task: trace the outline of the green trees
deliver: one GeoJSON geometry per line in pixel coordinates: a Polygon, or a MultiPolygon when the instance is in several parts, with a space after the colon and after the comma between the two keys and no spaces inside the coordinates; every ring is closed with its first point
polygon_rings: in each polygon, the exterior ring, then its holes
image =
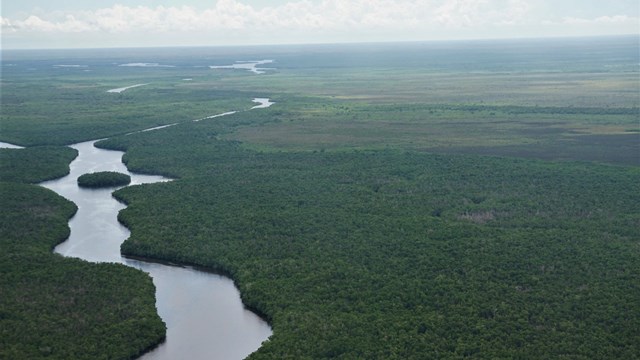
{"type": "Polygon", "coordinates": [[[68,174],[69,170],[68,165],[77,155],[77,151],[67,147],[31,147],[22,149],[0,149],[0,181],[31,183],[35,183],[47,180],[58,178],[68,174]]]}
{"type": "Polygon", "coordinates": [[[275,335],[251,358],[457,358],[467,356],[484,358],[557,357],[589,358],[595,353],[617,358],[634,357],[640,353],[635,329],[640,323],[638,257],[633,244],[639,239],[635,225],[640,218],[638,168],[566,163],[561,164],[515,159],[389,151],[320,153],[259,153],[210,137],[225,123],[184,125],[164,132],[115,138],[101,145],[127,148],[126,162],[134,169],[172,174],[180,179],[174,182],[119,190],[115,195],[131,205],[119,217],[132,229],[132,237],[123,246],[124,253],[200,265],[228,273],[236,279],[244,301],[271,320],[275,335]]]}
{"type": "Polygon", "coordinates": [[[165,327],[155,311],[154,288],[150,278],[142,272],[117,264],[92,264],[78,259],[64,258],[51,252],[55,245],[65,240],[69,234],[68,221],[76,211],[75,205],[47,189],[23,183],[42,181],[68,172],[68,164],[76,154],[72,149],[64,148],[31,148],[16,150],[0,149],[2,169],[0,187],[0,232],[0,321],[0,359],[132,359],[163,339],[165,327]]]}
{"type": "Polygon", "coordinates": [[[130,176],[122,173],[105,171],[106,172],[100,172],[80,175],[77,180],[79,186],[84,187],[92,188],[107,187],[112,187],[128,185],[131,181],[130,176]]]}

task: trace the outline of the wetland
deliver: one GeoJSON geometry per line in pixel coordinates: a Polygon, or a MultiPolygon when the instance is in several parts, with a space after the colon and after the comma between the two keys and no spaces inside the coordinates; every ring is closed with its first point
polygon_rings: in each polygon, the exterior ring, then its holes
{"type": "MultiPolygon", "coordinates": [[[[174,336],[163,325],[153,283],[145,273],[121,264],[141,259],[201,268],[229,276],[225,286],[238,286],[233,296],[269,322],[272,336],[247,358],[527,358],[531,357],[638,358],[639,295],[640,134],[637,37],[614,37],[535,40],[251,47],[10,52],[3,53],[1,140],[25,149],[0,149],[2,253],[0,261],[3,270],[0,355],[11,358],[133,358],[174,336]],[[132,185],[117,190],[99,189],[116,209],[120,240],[101,241],[111,264],[59,256],[73,223],[83,212],[80,200],[75,204],[35,184],[71,173],[84,150],[109,152],[118,166],[86,170],[132,173],[132,185]],[[243,68],[211,69],[212,64],[235,64],[240,59],[273,59],[276,66],[260,75],[243,68]],[[138,185],[135,174],[158,174],[174,181],[138,185]],[[149,84],[116,94],[106,92],[125,84],[149,84]],[[172,64],[168,66],[118,66],[113,64],[172,64]],[[53,67],[58,64],[76,64],[82,67],[53,67]]],[[[183,306],[193,296],[173,296],[183,306]]],[[[96,231],[79,236],[88,242],[96,231]]],[[[247,314],[240,304],[236,314],[247,314]]]]}

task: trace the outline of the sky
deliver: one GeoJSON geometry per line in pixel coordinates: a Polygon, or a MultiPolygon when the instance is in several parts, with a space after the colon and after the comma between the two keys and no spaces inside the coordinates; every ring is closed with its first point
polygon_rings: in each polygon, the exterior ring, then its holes
{"type": "Polygon", "coordinates": [[[50,48],[78,48],[245,45],[413,41],[591,36],[630,34],[640,34],[640,3],[636,0],[346,0],[68,0],[61,1],[40,0],[13,0],[1,2],[1,45],[3,49],[50,48]]]}

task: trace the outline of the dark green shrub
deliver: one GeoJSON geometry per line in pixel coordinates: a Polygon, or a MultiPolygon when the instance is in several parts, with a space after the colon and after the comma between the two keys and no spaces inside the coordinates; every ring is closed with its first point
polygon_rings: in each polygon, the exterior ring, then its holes
{"type": "Polygon", "coordinates": [[[130,176],[122,173],[114,172],[106,171],[108,172],[100,172],[81,175],[78,179],[78,185],[82,187],[96,188],[103,187],[110,187],[123,186],[128,185],[131,181],[130,176]]]}

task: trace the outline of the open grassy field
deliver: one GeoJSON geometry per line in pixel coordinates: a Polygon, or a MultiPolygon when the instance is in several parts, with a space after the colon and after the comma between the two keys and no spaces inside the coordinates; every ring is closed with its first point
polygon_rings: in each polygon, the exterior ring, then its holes
{"type": "Polygon", "coordinates": [[[272,121],[266,124],[243,127],[225,137],[240,141],[257,150],[275,151],[280,150],[328,150],[335,151],[373,149],[404,149],[416,151],[477,153],[548,159],[562,159],[589,160],[613,163],[639,165],[640,135],[637,130],[638,124],[637,108],[617,108],[611,109],[589,108],[481,105],[435,105],[415,104],[373,105],[358,103],[327,104],[310,103],[289,105],[289,101],[285,100],[267,114],[255,114],[261,117],[270,116],[272,121]]]}

